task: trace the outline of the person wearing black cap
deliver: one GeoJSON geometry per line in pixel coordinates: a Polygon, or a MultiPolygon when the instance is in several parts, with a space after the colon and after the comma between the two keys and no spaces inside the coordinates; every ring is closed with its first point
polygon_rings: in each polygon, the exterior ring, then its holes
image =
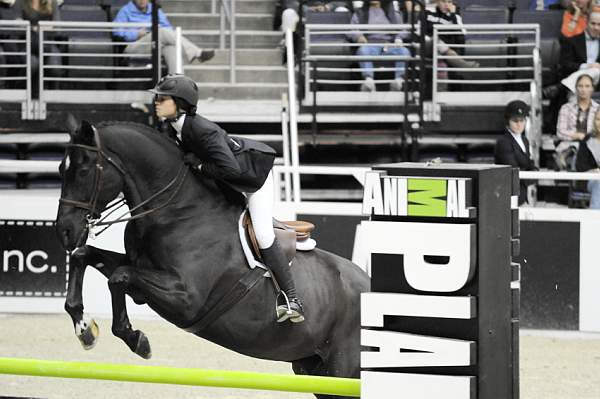
{"type": "MultiPolygon", "coordinates": [[[[529,114],[529,106],[524,102],[520,100],[515,100],[508,103],[505,109],[504,117],[505,123],[505,132],[496,142],[494,158],[496,164],[510,165],[525,171],[538,170],[531,158],[529,143],[525,133],[526,120],[529,114]]],[[[519,205],[523,204],[527,198],[527,183],[521,180],[520,186],[519,205]]]]}
{"type": "Polygon", "coordinates": [[[197,84],[191,78],[178,74],[171,74],[164,77],[151,92],[155,95],[154,101],[157,116],[164,119],[168,136],[179,145],[184,153],[184,162],[199,176],[214,180],[228,198],[233,191],[232,201],[242,196],[246,201],[263,262],[276,277],[281,289],[276,306],[277,322],[283,322],[289,319],[293,323],[304,322],[304,308],[295,287],[293,276],[286,257],[273,231],[273,197],[274,187],[272,169],[276,153],[274,149],[260,142],[246,138],[232,137],[221,127],[196,113],[199,96],[197,84]]]}

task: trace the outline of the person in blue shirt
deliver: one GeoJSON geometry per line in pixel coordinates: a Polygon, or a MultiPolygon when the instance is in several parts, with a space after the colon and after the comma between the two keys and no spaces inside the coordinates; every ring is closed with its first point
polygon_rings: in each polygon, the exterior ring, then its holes
{"type": "MultiPolygon", "coordinates": [[[[175,34],[172,26],[163,11],[159,8],[158,12],[159,22],[159,33],[161,48],[161,52],[165,59],[170,74],[176,72],[176,61],[175,34]]],[[[134,29],[119,28],[114,31],[113,35],[120,38],[126,42],[131,42],[125,48],[124,52],[130,54],[138,54],[149,53],[151,40],[150,27],[146,28],[134,29]]],[[[151,23],[152,19],[152,4],[147,0],[132,0],[120,9],[113,22],[121,22],[151,23]]],[[[183,53],[190,63],[195,61],[204,62],[209,60],[214,57],[214,50],[203,50],[197,46],[187,38],[183,37],[181,41],[182,45],[183,53]]]]}

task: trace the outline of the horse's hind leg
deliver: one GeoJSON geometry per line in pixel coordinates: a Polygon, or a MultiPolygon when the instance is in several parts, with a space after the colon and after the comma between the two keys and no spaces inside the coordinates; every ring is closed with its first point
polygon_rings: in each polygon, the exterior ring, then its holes
{"type": "Polygon", "coordinates": [[[125,255],[118,253],[109,251],[101,250],[91,246],[84,246],[71,255],[70,262],[69,279],[67,289],[67,295],[65,303],[65,309],[72,319],[76,335],[79,339],[84,349],[88,350],[93,348],[96,344],[99,333],[98,327],[96,323],[93,319],[86,321],[84,317],[84,312],[82,294],[83,281],[86,267],[89,265],[101,271],[107,278],[114,270],[116,266],[124,263],[125,255]]]}
{"type": "Polygon", "coordinates": [[[184,290],[185,286],[180,277],[155,270],[141,269],[125,266],[117,268],[109,279],[109,288],[111,292],[113,312],[113,321],[112,330],[114,335],[122,339],[133,352],[146,359],[151,358],[151,351],[149,343],[144,333],[138,330],[133,330],[128,317],[125,299],[125,293],[129,290],[135,290],[145,297],[147,301],[153,308],[161,310],[163,314],[172,314],[170,321],[177,320],[185,323],[197,315],[198,309],[198,301],[193,298],[191,294],[184,290]]]}

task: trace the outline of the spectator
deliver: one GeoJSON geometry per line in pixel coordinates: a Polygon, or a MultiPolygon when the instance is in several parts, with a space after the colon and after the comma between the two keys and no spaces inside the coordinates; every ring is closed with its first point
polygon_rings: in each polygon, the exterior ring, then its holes
{"type": "MultiPolygon", "coordinates": [[[[600,173],[600,112],[595,112],[593,119],[593,127],[591,133],[579,147],[577,154],[576,166],[576,170],[580,172],[593,172],[600,173]]],[[[600,209],[600,180],[589,180],[587,184],[587,190],[591,193],[590,206],[591,209],[600,209]]]]}
{"type": "Polygon", "coordinates": [[[299,17],[300,5],[302,5],[304,14],[309,10],[315,12],[326,12],[330,11],[341,12],[348,12],[352,10],[352,5],[350,0],[334,0],[330,1],[324,0],[279,0],[276,9],[276,13],[274,25],[278,26],[281,25],[281,29],[285,32],[288,28],[295,32],[299,17]],[[283,10],[284,11],[280,14],[279,10],[283,10]]]}
{"type": "Polygon", "coordinates": [[[590,14],[587,26],[584,32],[562,41],[561,52],[561,67],[565,77],[579,70],[593,68],[600,69],[600,52],[598,39],[600,38],[600,12],[594,11],[590,14]]]}
{"type": "MultiPolygon", "coordinates": [[[[59,11],[57,0],[21,0],[14,3],[14,7],[16,18],[30,21],[32,33],[31,36],[31,68],[32,76],[37,76],[40,61],[39,58],[39,21],[60,21],[60,9],[59,11]]],[[[44,50],[45,56],[43,61],[44,65],[58,66],[61,65],[61,58],[56,54],[60,52],[56,44],[44,44],[44,50]]],[[[62,74],[60,69],[52,68],[46,73],[50,76],[59,78],[62,74]]],[[[32,92],[35,97],[39,90],[39,80],[35,78],[32,81],[32,92]]],[[[57,39],[53,32],[49,32],[44,35],[44,39],[52,41],[57,39]]]]}
{"type": "MultiPolygon", "coordinates": [[[[176,39],[172,26],[163,11],[158,9],[161,51],[165,59],[169,73],[176,73],[176,50],[175,45],[176,39]]],[[[150,23],[152,20],[152,6],[148,0],[132,0],[121,8],[113,22],[121,22],[150,23]]],[[[115,31],[114,35],[132,44],[127,45],[124,52],[130,54],[148,53],[150,48],[151,35],[150,34],[150,28],[132,29],[121,28],[115,31]]],[[[190,63],[195,61],[204,62],[209,60],[214,57],[214,50],[203,50],[198,47],[187,38],[182,37],[182,46],[183,52],[190,63]]]]}
{"type": "MultiPolygon", "coordinates": [[[[508,103],[505,109],[504,120],[505,118],[505,133],[497,140],[495,148],[494,156],[496,164],[509,165],[527,171],[538,169],[531,158],[529,143],[525,135],[526,119],[529,114],[529,108],[527,104],[520,100],[515,100],[508,103]]],[[[527,190],[528,182],[521,180],[520,185],[519,206],[527,201],[527,190]]]]}
{"type": "MultiPolygon", "coordinates": [[[[354,32],[350,35],[350,39],[354,42],[362,44],[358,49],[356,54],[362,56],[378,56],[382,55],[403,56],[410,56],[410,52],[407,48],[402,46],[403,40],[402,33],[395,35],[376,32],[364,34],[361,32],[354,32]]],[[[369,0],[364,2],[362,8],[355,11],[351,20],[351,24],[371,24],[376,25],[399,24],[403,23],[401,15],[395,9],[392,1],[386,0],[369,0]]],[[[361,90],[370,92],[377,91],[374,80],[373,61],[361,61],[359,63],[364,81],[361,86],[361,90]]],[[[397,91],[402,90],[403,82],[405,71],[405,61],[395,61],[395,79],[390,86],[391,90],[397,91]]]]}
{"type": "Polygon", "coordinates": [[[560,108],[556,131],[558,137],[561,141],[557,146],[554,158],[557,165],[560,170],[575,170],[575,156],[580,141],[584,139],[587,134],[591,132],[594,126],[593,117],[599,109],[599,104],[591,98],[593,91],[594,84],[591,76],[587,74],[581,74],[577,79],[575,88],[576,96],[560,108]]]}
{"type": "Polygon", "coordinates": [[[563,14],[563,19],[561,29],[561,34],[567,38],[578,35],[584,32],[587,25],[587,19],[591,8],[590,5],[591,0],[573,0],[563,14]]]}
{"type": "MultiPolygon", "coordinates": [[[[433,36],[434,26],[438,24],[447,25],[462,25],[462,18],[458,12],[453,0],[435,0],[435,10],[426,9],[426,35],[430,38],[433,36]]],[[[462,68],[475,68],[479,67],[479,63],[474,61],[468,61],[459,56],[464,54],[463,48],[459,48],[458,51],[451,48],[452,45],[463,45],[465,42],[464,34],[456,32],[458,34],[445,35],[443,41],[439,39],[438,49],[440,54],[455,57],[441,60],[438,61],[438,67],[445,68],[449,65],[453,67],[462,68]]],[[[440,71],[438,77],[442,79],[447,78],[445,72],[440,71]]],[[[456,78],[454,75],[452,78],[456,78]]]]}
{"type": "Polygon", "coordinates": [[[551,99],[555,99],[562,93],[565,86],[569,88],[575,84],[571,83],[576,81],[579,74],[585,73],[593,77],[600,74],[600,11],[593,10],[589,15],[587,27],[584,32],[561,41],[560,60],[560,68],[564,79],[560,83],[544,87],[542,93],[544,98],[551,99]]]}

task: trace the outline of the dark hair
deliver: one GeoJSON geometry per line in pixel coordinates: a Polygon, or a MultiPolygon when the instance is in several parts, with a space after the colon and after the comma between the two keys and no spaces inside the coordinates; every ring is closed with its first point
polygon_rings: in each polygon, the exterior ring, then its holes
{"type": "Polygon", "coordinates": [[[179,97],[173,97],[173,99],[178,109],[186,113],[187,115],[192,116],[196,114],[196,109],[197,109],[196,105],[192,105],[183,99],[179,97]]]}
{"type": "Polygon", "coordinates": [[[591,75],[587,74],[581,74],[576,80],[575,86],[576,85],[577,85],[581,79],[585,77],[589,78],[591,83],[592,83],[592,87],[594,85],[594,81],[591,75]]]}

